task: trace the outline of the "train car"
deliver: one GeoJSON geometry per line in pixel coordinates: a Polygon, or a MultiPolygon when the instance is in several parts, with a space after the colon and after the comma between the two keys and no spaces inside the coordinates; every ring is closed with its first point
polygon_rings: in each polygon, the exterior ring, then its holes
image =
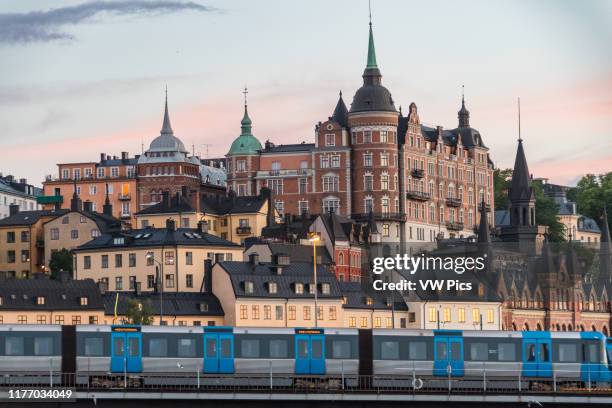
{"type": "MultiPolygon", "coordinates": [[[[601,383],[608,383],[611,378],[607,358],[605,337],[601,333],[595,332],[555,332],[549,334],[552,341],[552,348],[549,356],[544,356],[545,352],[541,349],[538,357],[539,361],[548,359],[551,363],[550,375],[554,375],[558,382],[570,381],[575,380],[586,384],[601,383]]],[[[533,353],[529,350],[525,350],[526,358],[534,359],[533,353]]],[[[549,374],[547,366],[544,374],[549,374]]]]}

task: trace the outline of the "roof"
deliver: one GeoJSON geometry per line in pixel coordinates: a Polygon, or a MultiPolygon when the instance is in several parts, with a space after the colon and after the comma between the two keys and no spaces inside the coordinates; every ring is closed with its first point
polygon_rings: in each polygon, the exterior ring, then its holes
{"type": "Polygon", "coordinates": [[[163,314],[167,316],[189,315],[190,316],[224,316],[224,312],[218,298],[214,295],[209,293],[193,292],[174,292],[164,291],[163,296],[158,293],[150,292],[143,292],[138,295],[134,292],[110,292],[106,291],[103,297],[105,315],[114,315],[114,309],[118,293],[119,297],[117,304],[117,314],[121,315],[125,315],[127,308],[127,299],[134,299],[140,302],[150,302],[154,315],[159,315],[161,302],[159,298],[163,298],[163,314]],[[207,306],[201,307],[202,303],[207,306]]]}
{"type": "MultiPolygon", "coordinates": [[[[314,294],[310,294],[309,287],[305,285],[302,295],[295,292],[296,283],[306,285],[313,282],[313,263],[299,262],[292,262],[288,265],[282,266],[282,272],[278,274],[275,266],[271,263],[260,263],[256,265],[246,262],[227,261],[216,264],[227,272],[231,280],[234,293],[237,297],[294,298],[314,298],[314,294]],[[268,282],[275,282],[277,286],[277,293],[269,293],[268,282]],[[245,286],[246,281],[253,283],[253,293],[246,293],[245,286]]],[[[341,298],[341,293],[338,282],[333,274],[323,265],[317,264],[318,299],[324,299],[341,298]],[[322,284],[329,284],[329,294],[322,294],[322,284]]]]}
{"type": "Polygon", "coordinates": [[[395,296],[386,292],[372,291],[371,284],[365,284],[369,287],[364,288],[363,284],[359,282],[341,282],[339,283],[344,300],[345,298],[344,308],[363,309],[379,309],[403,311],[407,311],[408,307],[402,299],[402,295],[398,293],[395,296]],[[367,303],[369,299],[371,304],[367,303]]]}
{"type": "Polygon", "coordinates": [[[307,143],[303,142],[298,144],[294,144],[276,145],[268,141],[265,143],[265,147],[262,151],[262,153],[281,153],[304,152],[309,152],[315,149],[315,143],[307,143]]]}
{"type": "Polygon", "coordinates": [[[200,171],[201,179],[204,184],[209,184],[221,186],[226,186],[227,174],[225,168],[220,168],[207,165],[202,163],[200,166],[200,171]]]}
{"type": "Polygon", "coordinates": [[[348,111],[342,97],[342,93],[340,90],[339,98],[333,113],[331,119],[338,123],[344,127],[348,127],[348,111]]]}
{"type": "Polygon", "coordinates": [[[188,199],[183,196],[177,194],[177,195],[170,197],[169,196],[167,201],[162,200],[162,201],[156,204],[149,206],[138,212],[134,215],[146,215],[180,213],[190,213],[196,211],[191,204],[188,199]]]}
{"type": "Polygon", "coordinates": [[[42,189],[35,187],[29,186],[26,184],[20,183],[0,176],[0,191],[11,195],[15,195],[28,198],[34,198],[38,196],[42,195],[42,189]],[[28,194],[26,190],[31,187],[33,194],[28,194]]]}
{"type": "Polygon", "coordinates": [[[227,155],[249,155],[258,153],[262,147],[259,141],[252,133],[252,122],[248,114],[248,110],[245,102],[243,119],[241,121],[241,134],[233,142],[227,155]]]}
{"type": "Polygon", "coordinates": [[[25,211],[21,211],[14,215],[5,218],[0,220],[0,226],[27,226],[32,225],[38,222],[41,218],[46,217],[59,217],[71,211],[67,209],[61,209],[59,210],[45,210],[25,211]]]}
{"type": "MultiPolygon", "coordinates": [[[[283,254],[288,256],[292,262],[308,262],[312,263],[313,255],[313,251],[312,246],[308,245],[293,244],[287,243],[279,243],[271,242],[265,243],[262,242],[253,244],[253,246],[264,245],[268,247],[272,256],[279,254],[283,254]]],[[[323,246],[317,246],[317,257],[321,259],[321,263],[326,265],[331,264],[332,260],[327,249],[323,246]]]]}
{"type": "Polygon", "coordinates": [[[2,300],[0,311],[7,310],[26,310],[30,311],[45,310],[55,311],[64,310],[99,310],[103,309],[102,297],[95,282],[91,279],[79,280],[69,280],[65,282],[45,278],[35,279],[7,279],[2,281],[0,285],[0,296],[2,300]],[[36,304],[39,296],[46,298],[43,305],[36,304]],[[81,305],[80,297],[88,297],[87,305],[81,305]]]}
{"type": "Polygon", "coordinates": [[[196,229],[186,228],[180,228],[175,231],[163,228],[146,228],[132,230],[128,232],[112,233],[103,233],[98,237],[78,247],[75,251],[109,248],[127,248],[150,247],[166,245],[196,246],[205,247],[218,247],[239,248],[242,246],[208,233],[203,233],[196,229]]]}
{"type": "Polygon", "coordinates": [[[584,216],[580,216],[578,219],[578,230],[584,232],[601,234],[601,231],[596,221],[591,218],[584,216]]]}
{"type": "Polygon", "coordinates": [[[220,215],[229,214],[254,213],[261,212],[262,208],[267,200],[262,194],[255,196],[241,196],[231,195],[227,197],[222,197],[218,196],[214,197],[202,197],[201,204],[201,211],[209,214],[220,215]]]}
{"type": "Polygon", "coordinates": [[[124,159],[120,158],[116,158],[101,160],[98,164],[99,167],[117,166],[122,165],[135,165],[138,163],[138,159],[135,156],[134,158],[130,158],[124,159]]]}
{"type": "Polygon", "coordinates": [[[510,202],[522,201],[527,200],[533,200],[534,194],[531,183],[531,176],[529,172],[528,166],[523,147],[522,139],[519,139],[511,183],[509,190],[509,198],[510,202]]]}
{"type": "MultiPolygon", "coordinates": [[[[448,130],[444,129],[442,131],[442,139],[444,144],[453,146],[457,145],[460,135],[461,143],[464,147],[471,147],[476,146],[486,148],[479,131],[476,129],[469,127],[462,127],[448,130]]],[[[436,142],[438,137],[438,130],[432,127],[421,125],[421,132],[425,139],[431,142],[436,142]]],[[[406,117],[405,121],[407,121],[406,117]]]]}

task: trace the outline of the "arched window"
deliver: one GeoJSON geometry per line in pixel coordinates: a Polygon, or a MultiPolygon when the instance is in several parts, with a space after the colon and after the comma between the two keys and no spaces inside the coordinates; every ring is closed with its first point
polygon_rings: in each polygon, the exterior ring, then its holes
{"type": "Polygon", "coordinates": [[[339,265],[344,265],[344,253],[340,252],[339,254],[338,261],[339,265]]]}
{"type": "Polygon", "coordinates": [[[602,328],[602,332],[607,338],[609,335],[609,334],[607,326],[604,325],[602,328]]]}
{"type": "Polygon", "coordinates": [[[517,326],[515,322],[512,322],[512,329],[513,331],[517,331],[517,326]]]}
{"type": "Polygon", "coordinates": [[[540,323],[538,321],[536,328],[537,331],[542,331],[542,327],[540,323]]]}
{"type": "Polygon", "coordinates": [[[530,329],[528,322],[525,322],[524,325],[524,331],[529,331],[530,329]]]}

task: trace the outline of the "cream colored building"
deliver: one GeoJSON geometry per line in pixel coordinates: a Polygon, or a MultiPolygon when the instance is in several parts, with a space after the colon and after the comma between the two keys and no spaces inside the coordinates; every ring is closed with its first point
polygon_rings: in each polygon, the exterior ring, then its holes
{"type": "Polygon", "coordinates": [[[202,290],[204,274],[204,264],[206,260],[219,261],[237,259],[241,259],[242,247],[233,243],[195,229],[175,229],[172,224],[169,229],[147,228],[119,234],[105,234],[74,250],[75,267],[74,272],[75,279],[92,279],[106,282],[109,290],[118,291],[135,290],[138,282],[143,292],[156,290],[157,270],[163,277],[163,292],[197,292],[202,290]]]}
{"type": "Polygon", "coordinates": [[[416,321],[415,325],[422,329],[480,330],[502,330],[502,307],[500,302],[462,302],[440,301],[428,301],[426,302],[408,302],[409,309],[415,312],[416,321]]]}

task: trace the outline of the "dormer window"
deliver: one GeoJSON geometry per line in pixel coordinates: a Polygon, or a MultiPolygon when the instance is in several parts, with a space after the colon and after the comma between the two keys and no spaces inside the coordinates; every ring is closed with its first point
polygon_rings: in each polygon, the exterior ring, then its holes
{"type": "Polygon", "coordinates": [[[37,305],[45,305],[45,297],[41,296],[38,296],[36,299],[37,305]]]}
{"type": "Polygon", "coordinates": [[[87,306],[88,304],[88,297],[80,297],[80,305],[83,306],[87,306]]]}
{"type": "Polygon", "coordinates": [[[244,285],[245,291],[245,293],[250,294],[252,294],[254,291],[254,286],[252,281],[245,281],[244,285]]]}
{"type": "Polygon", "coordinates": [[[113,239],[113,244],[116,245],[124,245],[125,243],[125,239],[122,237],[117,237],[113,239]]]}
{"type": "Polygon", "coordinates": [[[316,286],[312,283],[310,283],[309,286],[309,294],[314,295],[316,291],[316,286]]]}
{"type": "Polygon", "coordinates": [[[345,305],[348,303],[348,298],[345,296],[343,296],[342,299],[342,304],[345,305]]]}
{"type": "Polygon", "coordinates": [[[278,289],[277,284],[276,282],[269,282],[268,285],[268,289],[270,294],[277,294],[278,289]]]}
{"type": "Polygon", "coordinates": [[[329,295],[330,293],[330,284],[328,283],[323,283],[321,286],[322,290],[322,294],[325,295],[329,295]]]}
{"type": "Polygon", "coordinates": [[[365,303],[369,306],[373,305],[374,301],[373,302],[373,298],[369,297],[367,297],[365,301],[365,303]]]}
{"type": "Polygon", "coordinates": [[[303,294],[304,292],[304,288],[303,283],[295,283],[295,293],[298,294],[303,294]]]}

